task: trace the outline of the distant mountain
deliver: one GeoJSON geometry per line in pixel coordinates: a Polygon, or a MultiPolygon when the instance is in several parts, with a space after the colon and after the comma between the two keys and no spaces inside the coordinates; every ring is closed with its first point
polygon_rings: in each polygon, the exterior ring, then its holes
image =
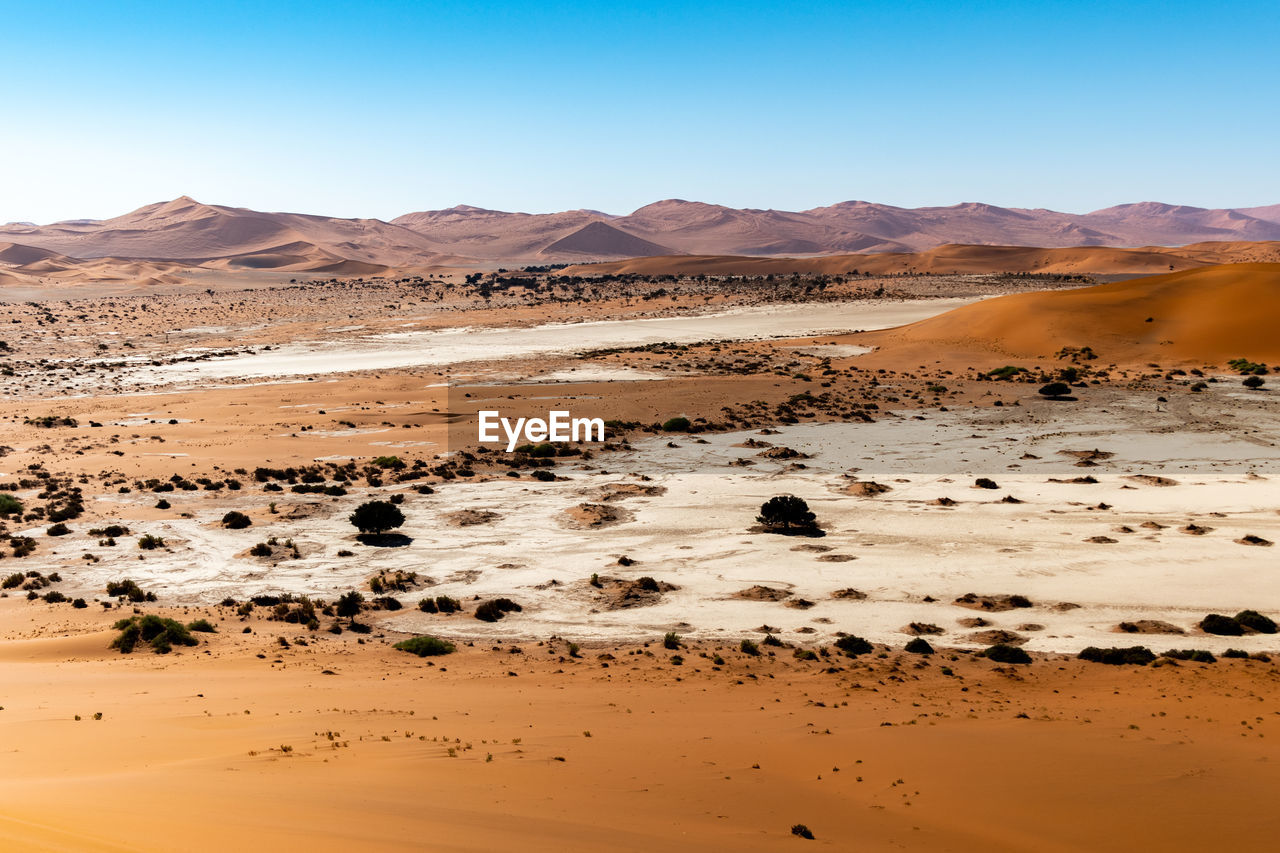
{"type": "MultiPolygon", "coordinates": [[[[71,220],[44,225],[14,222],[0,227],[0,240],[77,259],[119,258],[224,270],[265,270],[340,275],[375,275],[388,270],[411,270],[442,266],[604,261],[663,254],[776,257],[925,252],[949,244],[1054,248],[1172,246],[1203,242],[1280,241],[1280,205],[1239,209],[1207,209],[1150,202],[1122,205],[1082,214],[967,203],[944,207],[903,208],[863,201],[848,201],[799,212],[735,208],[678,199],[660,200],[621,217],[587,209],[545,214],[512,213],[462,205],[444,210],[410,213],[389,221],[268,212],[201,203],[185,196],[105,220],[71,220]]],[[[27,266],[0,259],[0,265],[27,266]]]]}

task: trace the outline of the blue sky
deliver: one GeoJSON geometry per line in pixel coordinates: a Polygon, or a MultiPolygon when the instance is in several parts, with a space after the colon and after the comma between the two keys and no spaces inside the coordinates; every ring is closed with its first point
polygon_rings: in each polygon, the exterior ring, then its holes
{"type": "Polygon", "coordinates": [[[268,209],[383,218],[461,203],[534,212],[586,207],[622,213],[659,198],[678,197],[736,206],[800,209],[856,198],[914,207],[970,201],[1081,212],[1127,201],[1157,200],[1211,207],[1280,203],[1280,59],[1275,45],[1280,5],[1272,2],[974,2],[758,3],[398,2],[18,3],[0,0],[0,87],[6,114],[0,125],[0,221],[104,217],[183,193],[212,202],[268,209]]]}

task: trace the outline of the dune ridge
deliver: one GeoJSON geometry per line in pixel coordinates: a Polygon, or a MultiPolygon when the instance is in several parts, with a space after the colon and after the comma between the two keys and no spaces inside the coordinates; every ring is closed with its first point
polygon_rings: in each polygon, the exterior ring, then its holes
{"type": "Polygon", "coordinates": [[[1065,348],[1091,347],[1101,363],[1134,362],[1220,364],[1237,357],[1273,363],[1280,358],[1280,337],[1274,332],[1280,319],[1280,263],[1243,263],[1180,271],[1164,275],[1069,290],[1031,292],[1000,297],[969,305],[904,327],[859,336],[887,351],[909,347],[937,352],[995,353],[1016,357],[1052,358],[1065,348]]]}

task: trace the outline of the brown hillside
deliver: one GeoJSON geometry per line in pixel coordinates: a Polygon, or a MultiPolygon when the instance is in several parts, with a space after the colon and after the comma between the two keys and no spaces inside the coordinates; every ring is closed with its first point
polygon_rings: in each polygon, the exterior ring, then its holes
{"type": "Polygon", "coordinates": [[[1147,247],[1131,249],[1103,247],[1047,248],[947,244],[924,252],[839,255],[809,258],[766,258],[714,255],[671,255],[637,258],[606,263],[573,265],[564,271],[566,275],[595,275],[629,273],[651,275],[674,274],[740,275],[841,274],[856,272],[879,274],[920,273],[949,274],[1036,273],[1052,274],[1145,275],[1237,262],[1280,262],[1280,242],[1201,242],[1181,247],[1147,247]]]}
{"type": "Polygon", "coordinates": [[[1102,363],[1173,363],[1222,364],[1234,356],[1272,363],[1280,360],[1280,263],[1248,263],[1217,266],[1072,290],[1016,294],[975,303],[905,327],[859,336],[859,341],[880,347],[887,357],[895,350],[1000,354],[1015,357],[1052,357],[1064,347],[1092,347],[1102,363]]]}

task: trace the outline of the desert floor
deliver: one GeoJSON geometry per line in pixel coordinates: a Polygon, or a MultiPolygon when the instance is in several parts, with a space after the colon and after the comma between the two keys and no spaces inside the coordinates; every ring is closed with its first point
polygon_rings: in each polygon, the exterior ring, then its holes
{"type": "MultiPolygon", "coordinates": [[[[869,348],[854,330],[895,326],[1008,290],[1011,282],[961,278],[871,284],[783,302],[707,295],[700,282],[650,298],[468,304],[446,293],[387,284],[46,299],[0,307],[14,331],[0,386],[0,482],[25,508],[7,519],[1,576],[26,574],[0,598],[0,712],[9,758],[0,770],[0,837],[9,849],[216,849],[232,844],[308,849],[765,849],[808,844],[846,849],[1034,850],[1185,849],[1263,849],[1279,827],[1269,807],[1279,781],[1267,733],[1277,708],[1276,635],[1208,636],[1196,626],[1207,613],[1280,612],[1274,552],[1280,529],[1280,407],[1272,390],[1248,391],[1225,367],[1204,364],[1201,377],[1147,363],[1109,364],[1066,400],[1041,399],[1036,384],[984,377],[1009,359],[1002,352],[869,348]],[[608,443],[552,460],[515,460],[468,442],[465,426],[484,407],[530,415],[562,407],[615,422],[608,443]],[[110,650],[113,621],[136,612],[211,621],[218,630],[166,655],[110,650]],[[1073,659],[1083,646],[1240,651],[1255,657],[1116,668],[1073,659]],[[806,498],[823,528],[821,537],[777,536],[754,527],[761,502],[787,492],[806,498]],[[349,589],[364,592],[363,635],[330,611],[312,629],[281,619],[302,596],[330,603],[349,589]],[[395,497],[407,519],[395,538],[360,540],[346,518],[360,502],[395,497]],[[458,653],[420,660],[390,645],[418,633],[452,639],[458,653]],[[997,641],[1022,646],[1034,662],[1000,665],[974,654],[997,641]],[[106,583],[128,578],[159,600],[132,604],[107,596],[106,583]],[[496,623],[474,619],[475,605],[502,596],[523,606],[496,623]],[[851,659],[832,646],[846,632],[869,639],[875,651],[851,659]],[[424,613],[417,602],[442,595],[462,602],[459,614],[424,613]],[[71,503],[84,505],[53,535],[50,518],[71,503]],[[663,433],[656,423],[687,416],[695,430],[663,433]],[[932,656],[902,651],[919,634],[939,650],[932,656]],[[226,512],[244,512],[251,525],[226,529],[226,512]]],[[[1066,363],[1023,358],[1028,376],[1066,363]]]]}

